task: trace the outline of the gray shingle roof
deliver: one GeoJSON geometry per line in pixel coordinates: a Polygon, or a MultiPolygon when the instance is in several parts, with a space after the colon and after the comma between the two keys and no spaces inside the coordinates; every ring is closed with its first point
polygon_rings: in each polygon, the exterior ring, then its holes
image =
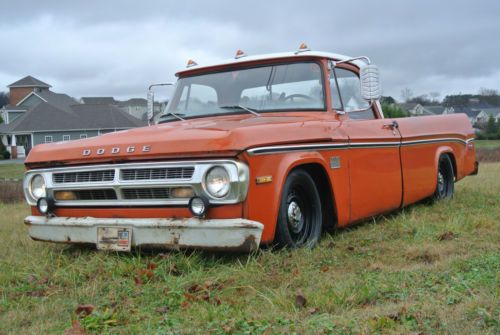
{"type": "Polygon", "coordinates": [[[115,104],[118,102],[112,97],[82,97],[81,99],[82,103],[87,104],[115,104]]]}
{"type": "Polygon", "coordinates": [[[480,111],[476,110],[472,110],[470,107],[460,106],[455,106],[454,108],[453,106],[454,112],[455,113],[463,113],[467,115],[468,117],[472,117],[474,118],[478,115],[480,111]]]}
{"type": "Polygon", "coordinates": [[[69,106],[66,108],[59,108],[47,102],[41,102],[29,111],[15,120],[11,123],[0,128],[1,131],[10,133],[21,132],[54,131],[85,129],[121,129],[137,127],[146,125],[146,123],[128,114],[123,112],[114,106],[106,105],[89,105],[77,104],[69,106]]]}
{"type": "Polygon", "coordinates": [[[118,107],[107,104],[79,104],[72,98],[65,94],[56,93],[49,91],[36,93],[44,98],[47,102],[42,101],[32,107],[23,115],[19,117],[9,124],[0,126],[0,131],[9,133],[22,132],[51,131],[85,129],[122,129],[143,126],[147,123],[132,116],[122,111],[118,107]]]}
{"type": "Polygon", "coordinates": [[[49,90],[41,92],[37,92],[35,93],[44,99],[50,104],[59,108],[66,109],[71,105],[79,103],[76,100],[65,94],[59,93],[55,93],[49,90]]]}
{"type": "Polygon", "coordinates": [[[143,98],[132,98],[126,101],[120,101],[118,105],[121,107],[131,107],[140,106],[144,107],[147,106],[147,100],[143,98]]]}
{"type": "Polygon", "coordinates": [[[38,79],[29,75],[25,77],[7,86],[7,87],[11,88],[18,87],[41,87],[48,88],[52,87],[48,84],[43,82],[38,79]]]}
{"type": "Polygon", "coordinates": [[[445,109],[445,107],[438,105],[434,105],[436,106],[423,106],[424,109],[427,110],[432,113],[438,115],[443,113],[445,109]]]}
{"type": "Polygon", "coordinates": [[[480,110],[491,116],[496,117],[500,112],[500,107],[495,107],[497,108],[490,108],[480,110]]]}
{"type": "Polygon", "coordinates": [[[403,110],[408,111],[414,108],[418,105],[418,103],[414,103],[410,102],[411,103],[402,103],[398,105],[403,109],[403,110]]]}
{"type": "Polygon", "coordinates": [[[16,106],[8,104],[3,107],[3,109],[11,111],[26,111],[27,109],[26,107],[20,106],[16,106]]]}

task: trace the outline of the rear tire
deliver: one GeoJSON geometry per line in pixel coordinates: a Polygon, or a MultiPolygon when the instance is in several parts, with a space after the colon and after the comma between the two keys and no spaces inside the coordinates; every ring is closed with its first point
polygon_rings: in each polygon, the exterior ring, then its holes
{"type": "Polygon", "coordinates": [[[453,165],[451,159],[448,155],[442,155],[439,159],[436,189],[432,198],[434,202],[435,201],[449,200],[453,198],[454,190],[454,182],[455,178],[454,174],[453,165]]]}
{"type": "Polygon", "coordinates": [[[275,242],[278,246],[292,248],[306,247],[311,248],[316,245],[321,235],[322,217],[321,200],[314,181],[306,171],[301,169],[298,169],[291,172],[287,178],[283,187],[276,230],[275,242]]]}

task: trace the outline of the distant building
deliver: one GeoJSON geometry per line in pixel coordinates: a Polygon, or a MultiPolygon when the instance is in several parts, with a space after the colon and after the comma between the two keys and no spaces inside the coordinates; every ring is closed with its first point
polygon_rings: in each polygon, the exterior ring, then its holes
{"type": "Polygon", "coordinates": [[[461,113],[466,114],[470,121],[472,125],[475,125],[477,122],[477,117],[480,112],[480,111],[472,109],[471,107],[465,106],[457,106],[453,107],[449,107],[453,112],[454,113],[461,113]]]}
{"type": "MultiPolygon", "coordinates": [[[[145,121],[147,124],[147,100],[143,98],[132,98],[128,100],[124,101],[118,101],[111,97],[83,97],[79,100],[81,104],[92,105],[107,105],[114,106],[118,108],[122,111],[136,118],[145,121]]],[[[154,119],[151,123],[162,113],[167,103],[154,102],[154,119]]]]}
{"type": "Polygon", "coordinates": [[[117,104],[117,101],[112,97],[83,97],[80,99],[80,103],[85,104],[93,104],[93,105],[97,104],[104,105],[112,105],[117,104]]]}
{"type": "Polygon", "coordinates": [[[495,119],[496,122],[500,122],[500,108],[496,107],[497,108],[491,108],[483,109],[478,113],[476,118],[476,122],[482,124],[486,124],[489,120],[491,117],[495,119]]]}
{"type": "Polygon", "coordinates": [[[425,107],[418,103],[404,103],[399,105],[405,111],[412,116],[434,115],[435,113],[425,108],[425,107]]]}
{"type": "MultiPolygon", "coordinates": [[[[147,100],[142,98],[133,98],[126,101],[120,101],[116,104],[121,110],[133,116],[142,120],[147,121],[147,100]]],[[[154,115],[153,119],[155,119],[165,110],[166,103],[160,102],[154,102],[154,115]]]]}
{"type": "Polygon", "coordinates": [[[82,104],[65,94],[57,93],[50,90],[51,86],[31,76],[28,76],[7,86],[10,90],[10,103],[2,108],[0,112],[5,123],[0,125],[0,138],[2,142],[11,152],[13,157],[23,157],[37,144],[81,139],[119,130],[127,129],[146,125],[148,123],[124,112],[113,104],[108,104],[109,100],[102,100],[91,98],[82,98],[82,101],[90,102],[82,104]]]}

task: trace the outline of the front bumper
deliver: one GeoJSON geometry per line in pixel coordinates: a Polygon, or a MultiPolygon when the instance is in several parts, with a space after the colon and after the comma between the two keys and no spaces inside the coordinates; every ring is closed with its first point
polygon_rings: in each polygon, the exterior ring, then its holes
{"type": "Polygon", "coordinates": [[[130,228],[132,232],[131,246],[172,249],[191,248],[207,249],[211,250],[248,251],[256,250],[260,243],[263,227],[261,223],[240,218],[236,219],[224,219],[206,220],[194,218],[182,219],[149,218],[139,219],[111,218],[92,218],[29,216],[25,218],[25,224],[29,227],[29,234],[32,239],[46,241],[66,243],[84,243],[97,244],[98,234],[98,227],[111,227],[130,228]]]}

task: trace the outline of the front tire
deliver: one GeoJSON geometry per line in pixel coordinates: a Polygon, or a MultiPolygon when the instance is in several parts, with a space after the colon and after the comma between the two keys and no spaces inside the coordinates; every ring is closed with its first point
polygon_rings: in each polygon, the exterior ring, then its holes
{"type": "Polygon", "coordinates": [[[322,213],[320,197],[314,181],[306,171],[298,168],[290,173],[285,182],[282,193],[277,224],[275,241],[278,246],[292,248],[306,247],[311,248],[316,245],[321,235],[322,219],[322,213]]]}
{"type": "Polygon", "coordinates": [[[453,165],[451,159],[448,155],[442,155],[439,159],[437,179],[437,184],[436,189],[432,198],[435,201],[449,200],[453,198],[454,190],[454,181],[455,177],[454,174],[453,165]]]}

